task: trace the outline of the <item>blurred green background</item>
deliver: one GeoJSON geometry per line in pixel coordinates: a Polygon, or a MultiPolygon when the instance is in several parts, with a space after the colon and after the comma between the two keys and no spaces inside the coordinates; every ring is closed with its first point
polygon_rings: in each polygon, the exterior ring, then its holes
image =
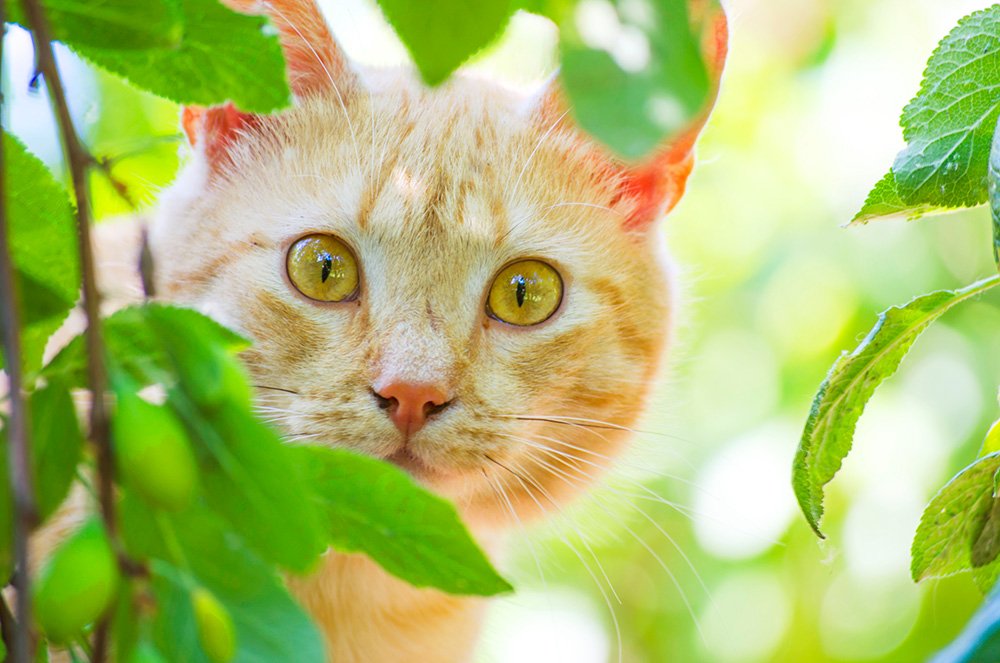
{"type": "MultiPolygon", "coordinates": [[[[915,586],[909,579],[909,544],[925,502],[959,469],[972,460],[989,423],[999,415],[995,396],[1000,367],[1000,313],[995,296],[961,308],[924,334],[898,374],[878,392],[860,423],[854,451],[829,492],[826,542],[815,539],[796,509],[790,486],[790,461],[815,389],[840,350],[850,348],[869,330],[878,311],[928,290],[960,286],[992,271],[988,213],[979,209],[908,223],[882,220],[864,228],[843,228],[903,143],[896,119],[916,88],[930,50],[960,17],[989,3],[960,0],[736,0],[726,3],[731,20],[731,53],[719,103],[699,149],[699,161],[685,199],[662,227],[683,274],[680,329],[670,362],[634,450],[605,489],[526,536],[517,532],[505,566],[520,591],[494,603],[477,660],[497,663],[592,662],[624,661],[920,661],[954,637],[981,598],[965,576],[915,586]]],[[[179,145],[178,108],[88,69],[62,50],[72,107],[95,154],[111,158],[116,174],[145,205],[177,170],[179,145]]],[[[29,94],[30,42],[15,28],[6,39],[6,125],[49,163],[59,168],[59,153],[43,92],[29,94]]],[[[551,23],[519,13],[502,42],[472,66],[477,73],[529,88],[552,72],[556,37],[551,23]]],[[[397,64],[407,54],[367,0],[328,0],[323,7],[346,50],[366,64],[397,64]]],[[[94,175],[99,217],[129,211],[100,176],[94,175]]],[[[584,0],[592,11],[604,0],[584,0]]]]}

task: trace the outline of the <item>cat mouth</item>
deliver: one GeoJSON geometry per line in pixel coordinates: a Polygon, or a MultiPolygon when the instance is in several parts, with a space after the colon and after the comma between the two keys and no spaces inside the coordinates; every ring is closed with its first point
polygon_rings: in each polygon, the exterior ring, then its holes
{"type": "Polygon", "coordinates": [[[416,478],[426,478],[436,472],[422,460],[415,455],[407,448],[404,447],[384,458],[384,460],[393,464],[402,469],[416,478]]]}

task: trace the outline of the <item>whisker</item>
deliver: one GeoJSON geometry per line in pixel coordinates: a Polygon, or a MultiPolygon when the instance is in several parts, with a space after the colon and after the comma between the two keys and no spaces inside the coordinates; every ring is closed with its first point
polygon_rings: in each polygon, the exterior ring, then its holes
{"type": "Polygon", "coordinates": [[[274,3],[265,1],[265,6],[283,19],[296,33],[302,41],[309,49],[324,72],[337,95],[342,110],[350,131],[358,165],[360,168],[361,162],[356,133],[345,103],[343,96],[340,91],[332,74],[324,61],[312,44],[292,21],[274,5],[274,3]]]}
{"type": "Polygon", "coordinates": [[[260,389],[266,389],[292,394],[299,395],[300,392],[286,388],[276,387],[265,385],[253,384],[252,387],[260,389]]]}
{"type": "Polygon", "coordinates": [[[548,585],[539,558],[536,553],[529,534],[509,497],[503,489],[502,484],[486,472],[485,468],[480,469],[484,477],[490,485],[494,495],[502,498],[508,512],[512,515],[520,530],[528,547],[530,553],[533,559],[542,584],[543,590],[548,594],[548,585]]]}
{"type": "Polygon", "coordinates": [[[667,438],[689,443],[693,442],[670,434],[633,428],[605,421],[561,415],[527,415],[505,414],[496,414],[497,417],[533,421],[541,421],[558,424],[562,423],[568,425],[572,422],[577,423],[581,426],[602,429],[618,430],[639,435],[647,435],[667,438]]]}
{"type": "MultiPolygon", "coordinates": [[[[657,552],[624,521],[620,521],[620,525],[643,547],[664,570],[679,593],[701,637],[705,640],[704,634],[693,607],[681,584],[674,573],[657,552]]],[[[636,507],[678,551],[689,566],[706,593],[710,598],[710,592],[693,564],[674,539],[644,512],[636,507]]],[[[577,485],[566,472],[562,471],[540,458],[533,458],[533,460],[546,470],[554,477],[575,488],[577,485]]],[[[608,516],[614,518],[613,513],[599,501],[596,495],[594,495],[594,504],[608,516]]]]}
{"type": "MultiPolygon", "coordinates": [[[[604,587],[586,560],[567,538],[561,534],[557,534],[561,540],[577,558],[593,581],[603,599],[611,617],[616,637],[618,657],[619,663],[623,661],[623,646],[620,627],[615,609],[604,587]]],[[[544,511],[543,507],[520,474],[500,463],[488,455],[484,454],[487,459],[513,475],[521,485],[525,492],[539,508],[544,511]]],[[[562,516],[562,510],[550,497],[546,497],[562,516]]],[[[581,535],[581,542],[588,546],[586,540],[581,535]]],[[[614,591],[609,582],[609,587],[614,591]]]]}

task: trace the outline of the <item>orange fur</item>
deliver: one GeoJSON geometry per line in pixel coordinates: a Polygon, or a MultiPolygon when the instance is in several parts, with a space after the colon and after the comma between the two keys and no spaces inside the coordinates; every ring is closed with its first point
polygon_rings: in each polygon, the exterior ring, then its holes
{"type": "MultiPolygon", "coordinates": [[[[279,27],[298,104],[279,115],[250,117],[230,107],[185,110],[184,125],[195,150],[176,184],[164,194],[150,233],[158,292],[166,299],[195,306],[256,341],[245,356],[264,414],[274,413],[285,435],[399,461],[404,439],[371,397],[371,385],[389,379],[444,385],[457,400],[409,440],[402,465],[432,489],[453,499],[485,546],[493,552],[512,523],[557,509],[600,476],[628,439],[625,430],[638,418],[670,333],[670,271],[653,221],[678,200],[691,167],[694,140],[705,118],[647,163],[632,167],[615,162],[554,110],[558,91],[533,103],[493,84],[460,77],[430,91],[404,71],[356,71],[347,66],[311,0],[226,0],[239,10],[268,12],[279,27]],[[357,301],[324,305],[297,295],[284,274],[285,252],[295,239],[312,232],[334,233],[351,247],[361,266],[361,294],[357,301]],[[511,260],[542,258],[561,272],[565,297],[557,315],[534,328],[513,328],[486,316],[484,301],[494,274],[511,260]]],[[[342,663],[418,659],[429,662],[466,660],[473,644],[484,602],[409,587],[364,558],[330,552],[316,575],[288,582],[325,633],[332,659],[342,663]]],[[[725,21],[713,20],[709,49],[718,75],[724,55],[725,21]]]]}

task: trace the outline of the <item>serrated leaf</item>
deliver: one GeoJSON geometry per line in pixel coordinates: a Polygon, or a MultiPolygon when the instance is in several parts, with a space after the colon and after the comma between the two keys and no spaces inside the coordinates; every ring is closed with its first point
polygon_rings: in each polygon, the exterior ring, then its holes
{"type": "Polygon", "coordinates": [[[284,62],[276,33],[262,17],[236,14],[215,0],[180,0],[183,24],[183,35],[176,47],[138,50],[121,50],[78,43],[72,49],[91,62],[126,79],[136,86],[182,104],[214,105],[230,100],[243,111],[267,113],[289,106],[291,95],[286,78],[284,62]]]}
{"type": "Polygon", "coordinates": [[[837,473],[850,450],[856,425],[868,401],[882,381],[893,374],[915,340],[930,324],[955,305],[984,292],[1000,283],[1000,276],[995,276],[954,291],[938,291],[918,297],[905,305],[890,308],[881,314],[875,326],[853,352],[841,354],[822,383],[814,400],[793,464],[793,487],[804,514],[817,535],[823,536],[818,525],[823,513],[824,487],[837,473]]]}
{"type": "Polygon", "coordinates": [[[48,337],[59,328],[78,297],[80,278],[74,219],[68,197],[43,163],[27,151],[24,145],[10,134],[3,133],[4,171],[11,250],[19,292],[23,331],[21,355],[24,369],[31,373],[39,367],[48,337]]]}
{"type": "MultiPolygon", "coordinates": [[[[110,49],[130,49],[173,48],[180,42],[184,29],[178,0],[144,0],[140,3],[133,0],[42,0],[42,5],[51,28],[53,38],[72,47],[79,45],[110,49]]],[[[20,2],[12,2],[7,5],[9,11],[8,20],[28,28],[20,2]]]]}
{"type": "Polygon", "coordinates": [[[83,436],[80,429],[74,404],[67,388],[57,383],[47,386],[32,393],[30,400],[32,461],[35,470],[34,474],[38,513],[43,521],[53,514],[66,497],[75,478],[77,466],[81,458],[83,449],[83,436]]]}
{"type": "Polygon", "coordinates": [[[440,84],[463,63],[498,37],[516,8],[512,0],[482,0],[472,3],[461,0],[426,0],[422,2],[412,2],[408,0],[377,0],[383,13],[409,51],[424,81],[430,85],[440,84]]]}
{"type": "Polygon", "coordinates": [[[455,594],[493,595],[512,590],[511,586],[497,573],[461,522],[453,505],[418,485],[407,473],[385,462],[343,450],[307,446],[296,448],[301,464],[306,467],[325,507],[333,546],[342,551],[365,553],[389,572],[417,587],[429,586],[455,594]]]}
{"type": "Polygon", "coordinates": [[[995,73],[1000,69],[1000,4],[964,17],[940,43],[929,60],[919,92],[905,108],[900,121],[908,145],[896,158],[892,167],[900,196],[907,205],[932,205],[940,207],[969,207],[984,203],[987,198],[987,160],[1000,109],[1000,81],[995,73]]]}
{"type": "Polygon", "coordinates": [[[901,216],[909,220],[914,220],[935,209],[934,205],[907,205],[900,196],[894,174],[890,171],[877,183],[869,193],[862,207],[852,220],[851,224],[863,224],[875,218],[897,217],[901,216]]]}
{"type": "Polygon", "coordinates": [[[995,492],[995,478],[1000,467],[1000,453],[992,453],[978,459],[957,474],[934,496],[925,509],[911,547],[911,573],[916,582],[928,578],[944,577],[971,570],[976,583],[987,592],[992,585],[1000,568],[997,558],[1000,553],[1000,501],[995,492]]]}
{"type": "Polygon", "coordinates": [[[648,58],[633,61],[621,58],[614,43],[596,44],[583,39],[570,20],[563,21],[561,27],[561,80],[579,126],[628,160],[645,156],[661,145],[665,139],[682,131],[704,112],[711,98],[712,86],[701,48],[703,26],[698,22],[693,23],[688,11],[688,0],[655,0],[644,5],[644,11],[635,12],[636,5],[623,0],[610,3],[617,9],[621,44],[625,31],[630,31],[632,41],[647,44],[648,58]]]}
{"type": "Polygon", "coordinates": [[[991,146],[988,168],[988,196],[992,220],[993,252],[996,263],[1000,269],[1000,120],[998,120],[991,146]]]}

